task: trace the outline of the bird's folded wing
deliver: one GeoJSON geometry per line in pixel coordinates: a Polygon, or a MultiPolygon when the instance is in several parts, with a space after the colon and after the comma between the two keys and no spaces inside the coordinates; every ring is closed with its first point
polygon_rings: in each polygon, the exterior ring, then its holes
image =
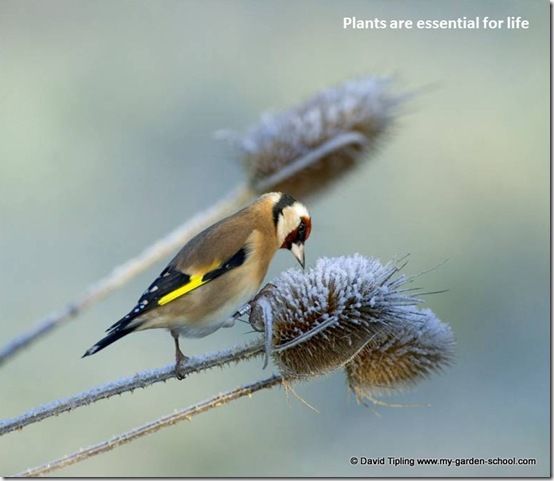
{"type": "Polygon", "coordinates": [[[137,317],[157,307],[163,306],[210,282],[229,271],[242,265],[246,260],[248,254],[247,247],[241,247],[238,251],[229,258],[223,261],[215,261],[203,271],[198,271],[192,274],[189,274],[181,271],[172,264],[168,265],[142,295],[134,309],[130,312],[122,319],[108,329],[110,331],[126,326],[137,317]]]}

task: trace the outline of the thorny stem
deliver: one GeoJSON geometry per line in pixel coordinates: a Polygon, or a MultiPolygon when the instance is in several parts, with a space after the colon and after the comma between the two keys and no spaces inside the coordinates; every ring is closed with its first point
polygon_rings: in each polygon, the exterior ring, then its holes
{"type": "Polygon", "coordinates": [[[275,375],[215,396],[197,404],[162,417],[136,428],[118,435],[112,438],[45,464],[13,475],[19,477],[37,477],[61,469],[128,443],[146,435],[151,434],[159,430],[173,425],[184,420],[189,420],[193,417],[214,408],[221,407],[232,401],[264,389],[272,388],[283,383],[283,377],[275,375]]]}
{"type": "Polygon", "coordinates": [[[57,327],[74,318],[87,308],[106,297],[159,260],[170,254],[174,250],[182,245],[200,231],[236,210],[253,197],[254,193],[245,185],[241,185],[211,207],[197,214],[192,218],[178,227],[167,235],[153,243],[137,256],[114,268],[112,272],[92,285],[74,301],[70,302],[61,310],[53,313],[44,318],[26,332],[18,336],[10,341],[0,349],[0,366],[22,349],[37,341],[57,327]]]}
{"type": "MultiPolygon", "coordinates": [[[[144,388],[150,385],[170,379],[176,376],[174,363],[161,368],[143,371],[132,376],[120,379],[116,381],[101,385],[67,398],[54,401],[30,410],[19,416],[13,418],[0,421],[0,436],[15,430],[19,430],[30,424],[38,422],[42,420],[122,393],[132,391],[138,388],[144,388]]],[[[202,356],[192,357],[181,364],[180,374],[185,375],[200,372],[216,366],[221,366],[229,363],[242,361],[261,354],[263,350],[263,340],[257,340],[248,344],[202,356]]]]}

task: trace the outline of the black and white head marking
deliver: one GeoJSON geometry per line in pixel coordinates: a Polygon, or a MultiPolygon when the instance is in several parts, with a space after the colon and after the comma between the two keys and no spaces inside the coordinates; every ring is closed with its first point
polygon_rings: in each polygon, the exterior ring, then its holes
{"type": "Polygon", "coordinates": [[[290,249],[290,243],[297,240],[303,242],[305,239],[303,232],[298,231],[303,229],[303,225],[307,222],[309,222],[310,216],[306,207],[289,194],[280,194],[280,198],[275,204],[273,208],[273,219],[276,230],[278,243],[280,247],[290,249]],[[303,237],[301,240],[299,237],[303,237]]]}

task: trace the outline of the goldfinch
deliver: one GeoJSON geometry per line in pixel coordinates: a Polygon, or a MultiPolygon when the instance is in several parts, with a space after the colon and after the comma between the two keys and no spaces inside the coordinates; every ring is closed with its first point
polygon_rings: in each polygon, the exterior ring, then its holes
{"type": "Polygon", "coordinates": [[[278,193],[269,193],[261,196],[250,205],[204,230],[186,244],[142,295],[134,308],[124,317],[107,330],[108,334],[85,352],[84,357],[94,354],[132,332],[155,328],[168,328],[174,339],[177,376],[179,363],[186,359],[179,347],[179,335],[196,338],[204,337],[229,323],[230,315],[246,301],[250,300],[259,289],[274,255],[279,248],[289,249],[304,268],[304,244],[311,232],[311,218],[306,207],[288,194],[278,193]]]}

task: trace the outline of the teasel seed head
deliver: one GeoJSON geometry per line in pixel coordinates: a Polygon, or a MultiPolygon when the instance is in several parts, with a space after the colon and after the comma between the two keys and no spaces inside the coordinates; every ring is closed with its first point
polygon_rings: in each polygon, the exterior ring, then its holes
{"type": "Polygon", "coordinates": [[[238,147],[248,174],[250,186],[259,193],[271,190],[287,192],[300,198],[317,193],[352,170],[377,144],[394,119],[399,104],[404,98],[390,94],[390,81],[384,78],[367,77],[349,81],[322,91],[296,107],[280,113],[263,115],[259,123],[248,130],[244,136],[227,133],[223,135],[238,147]]]}
{"type": "Polygon", "coordinates": [[[271,355],[282,374],[289,378],[303,378],[327,373],[342,367],[357,355],[371,339],[383,331],[394,332],[398,326],[412,318],[411,309],[419,302],[417,298],[402,292],[401,288],[410,279],[398,273],[401,267],[393,263],[383,265],[377,259],[364,257],[358,254],[351,256],[318,259],[314,267],[305,272],[295,269],[287,270],[260,292],[251,307],[250,322],[256,330],[265,330],[266,340],[266,352],[271,355]]]}
{"type": "Polygon", "coordinates": [[[436,317],[430,309],[416,310],[411,308],[403,323],[398,323],[394,330],[381,330],[366,345],[345,367],[349,387],[360,401],[367,399],[372,400],[374,396],[387,394],[407,388],[433,373],[441,370],[453,361],[455,342],[451,328],[436,317]]]}

